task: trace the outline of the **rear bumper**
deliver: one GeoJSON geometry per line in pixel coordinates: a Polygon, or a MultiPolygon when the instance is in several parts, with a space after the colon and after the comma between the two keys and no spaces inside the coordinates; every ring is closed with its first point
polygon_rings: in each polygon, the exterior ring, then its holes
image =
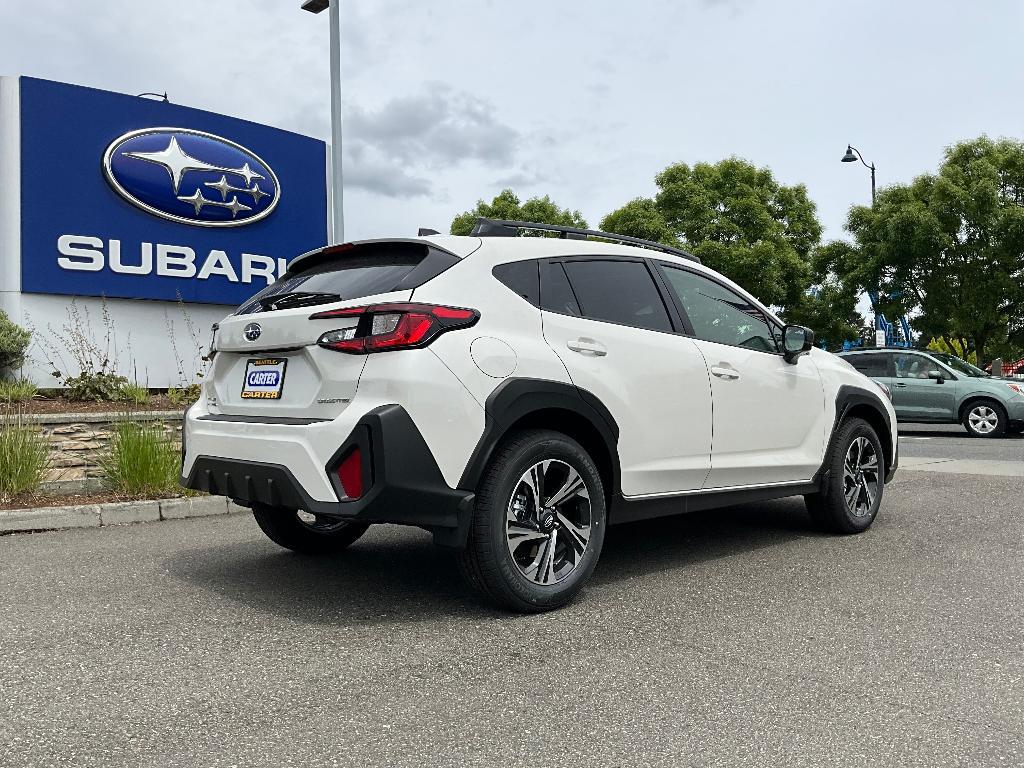
{"type": "Polygon", "coordinates": [[[426,443],[409,414],[400,405],[384,405],[367,412],[357,422],[348,437],[322,468],[323,476],[329,479],[339,500],[326,501],[313,498],[285,464],[209,455],[199,452],[181,482],[186,487],[228,497],[245,506],[260,504],[307,511],[316,514],[373,523],[392,523],[418,526],[433,531],[437,544],[458,546],[465,541],[473,506],[474,493],[448,487],[426,443]],[[357,445],[363,459],[365,493],[358,499],[347,500],[335,473],[338,461],[357,445]]]}

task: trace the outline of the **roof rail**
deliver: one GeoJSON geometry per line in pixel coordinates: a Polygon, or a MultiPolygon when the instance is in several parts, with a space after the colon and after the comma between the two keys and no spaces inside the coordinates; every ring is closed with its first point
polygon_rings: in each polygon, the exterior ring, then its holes
{"type": "Polygon", "coordinates": [[[653,241],[601,231],[558,225],[528,222],[492,219],[478,217],[471,234],[475,236],[510,237],[518,236],[518,230],[529,229],[559,233],[560,239],[579,239],[584,240],[593,237],[655,250],[688,259],[701,264],[700,259],[689,252],[653,241]]]}

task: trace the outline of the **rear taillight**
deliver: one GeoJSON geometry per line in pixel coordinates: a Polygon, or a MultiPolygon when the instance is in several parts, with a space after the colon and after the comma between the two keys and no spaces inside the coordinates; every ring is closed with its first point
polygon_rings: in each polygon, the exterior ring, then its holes
{"type": "Polygon", "coordinates": [[[337,474],[347,499],[352,500],[360,498],[364,493],[361,451],[357,446],[348,453],[338,466],[337,474]]]}
{"type": "Polygon", "coordinates": [[[480,316],[478,310],[425,304],[395,303],[324,311],[311,315],[309,320],[324,320],[338,318],[359,318],[356,327],[329,331],[322,334],[318,341],[319,346],[351,354],[358,354],[425,347],[441,334],[448,331],[471,326],[476,323],[480,316]]]}

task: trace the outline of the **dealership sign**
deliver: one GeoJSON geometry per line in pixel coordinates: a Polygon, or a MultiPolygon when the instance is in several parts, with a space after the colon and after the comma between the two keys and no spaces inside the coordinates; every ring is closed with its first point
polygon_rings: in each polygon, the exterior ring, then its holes
{"type": "Polygon", "coordinates": [[[21,148],[22,292],[172,300],[237,305],[282,274],[289,258],[327,243],[326,146],[314,139],[214,113],[102,91],[23,77],[20,81],[21,148]]]}

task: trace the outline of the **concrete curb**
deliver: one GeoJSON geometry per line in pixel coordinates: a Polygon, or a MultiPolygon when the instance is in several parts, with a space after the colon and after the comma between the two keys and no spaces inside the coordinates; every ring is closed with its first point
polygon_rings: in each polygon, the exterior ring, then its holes
{"type": "Polygon", "coordinates": [[[220,496],[200,496],[167,499],[5,510],[0,510],[0,533],[59,530],[73,528],[104,527],[134,523],[153,522],[249,512],[248,508],[239,506],[220,496]]]}

